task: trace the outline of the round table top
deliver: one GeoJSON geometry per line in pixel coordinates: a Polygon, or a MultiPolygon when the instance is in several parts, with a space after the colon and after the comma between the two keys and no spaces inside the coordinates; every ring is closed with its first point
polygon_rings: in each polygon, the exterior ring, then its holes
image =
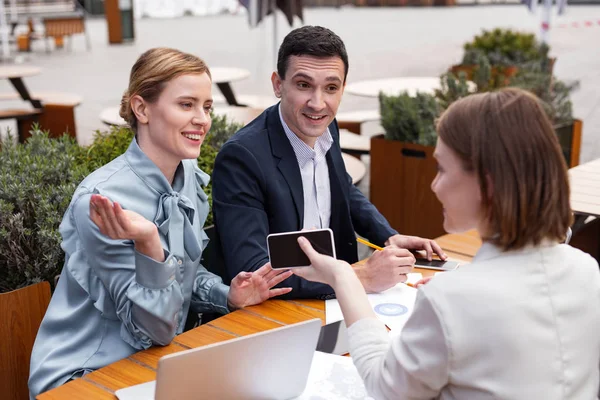
{"type": "MultiPolygon", "coordinates": [[[[396,77],[394,78],[388,78],[360,81],[346,85],[345,92],[360,96],[369,97],[378,97],[380,91],[387,95],[397,95],[406,90],[410,96],[415,96],[417,92],[433,94],[435,90],[440,88],[440,77],[396,77]]],[[[470,87],[474,87],[474,82],[468,82],[470,87]]]]}
{"type": "Polygon", "coordinates": [[[115,126],[126,126],[127,122],[119,115],[119,107],[110,107],[104,109],[100,114],[100,120],[104,123],[108,125],[115,126]]]}
{"type": "Polygon", "coordinates": [[[346,153],[342,153],[342,157],[347,171],[352,179],[352,183],[356,184],[361,181],[366,173],[366,167],[364,163],[360,160],[346,153]]]}
{"type": "Polygon", "coordinates": [[[351,151],[364,153],[366,154],[370,152],[370,137],[357,134],[349,131],[345,129],[339,129],[340,137],[340,146],[343,151],[351,151]]]}
{"type": "Polygon", "coordinates": [[[245,125],[249,123],[261,114],[265,109],[252,107],[231,106],[215,104],[213,106],[215,116],[216,115],[225,115],[228,122],[234,122],[245,125]]]}
{"type": "Polygon", "coordinates": [[[250,76],[250,71],[241,68],[221,67],[211,67],[210,70],[213,83],[223,83],[236,81],[245,79],[250,76]]]}
{"type": "Polygon", "coordinates": [[[20,78],[24,77],[37,75],[41,73],[42,69],[39,67],[20,65],[9,65],[5,66],[0,66],[0,78],[4,79],[11,78],[20,78]]]}

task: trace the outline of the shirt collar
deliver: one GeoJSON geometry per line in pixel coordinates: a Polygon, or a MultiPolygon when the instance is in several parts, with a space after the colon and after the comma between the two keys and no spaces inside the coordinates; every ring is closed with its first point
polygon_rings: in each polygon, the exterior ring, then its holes
{"type": "Polygon", "coordinates": [[[540,250],[540,248],[546,248],[555,246],[558,244],[556,241],[545,239],[538,245],[528,245],[518,250],[514,250],[504,251],[499,247],[489,242],[484,242],[473,258],[472,263],[486,261],[500,256],[512,254],[525,254],[540,250]]]}
{"type": "Polygon", "coordinates": [[[135,136],[125,154],[125,159],[135,174],[150,187],[160,193],[169,193],[181,190],[184,184],[185,174],[185,168],[184,163],[180,163],[175,173],[172,186],[159,168],[142,150],[139,146],[135,136]]]}
{"type": "Polygon", "coordinates": [[[281,111],[281,102],[278,107],[279,118],[284,129],[285,133],[293,148],[300,167],[310,160],[318,158],[324,158],[326,154],[332,146],[333,140],[329,128],[323,134],[317,138],[314,149],[309,146],[304,142],[295,134],[291,130],[284,120],[281,111]]]}

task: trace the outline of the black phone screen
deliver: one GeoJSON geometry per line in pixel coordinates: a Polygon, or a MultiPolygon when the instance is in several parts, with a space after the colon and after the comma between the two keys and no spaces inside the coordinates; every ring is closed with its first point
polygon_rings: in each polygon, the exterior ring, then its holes
{"type": "Polygon", "coordinates": [[[426,259],[421,258],[417,258],[415,264],[416,267],[427,268],[437,269],[444,270],[450,270],[455,269],[458,265],[458,263],[454,261],[446,261],[438,260],[434,259],[430,261],[426,259]]]}
{"type": "Polygon", "coordinates": [[[315,250],[319,253],[335,257],[332,234],[328,228],[323,230],[318,230],[297,232],[269,235],[267,238],[269,255],[272,268],[285,268],[306,266],[310,266],[310,261],[300,247],[297,239],[301,236],[305,237],[312,245],[315,250]]]}

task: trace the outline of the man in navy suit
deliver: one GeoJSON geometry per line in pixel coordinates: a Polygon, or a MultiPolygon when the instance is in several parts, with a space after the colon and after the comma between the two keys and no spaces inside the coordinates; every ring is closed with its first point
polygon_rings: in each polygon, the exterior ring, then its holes
{"type": "MultiPolygon", "coordinates": [[[[266,238],[267,234],[316,228],[329,228],[333,231],[337,257],[352,264],[358,261],[355,231],[386,249],[374,253],[365,264],[354,268],[367,292],[379,292],[406,280],[406,273],[411,271],[415,258],[407,249],[426,250],[429,259],[434,251],[445,259],[445,254],[434,241],[397,233],[377,210],[352,183],[344,165],[339,144],[339,133],[335,116],[341,100],[348,70],[348,56],[342,40],[327,28],[306,25],[289,33],[279,49],[277,71],[272,74],[273,93],[282,101],[267,110],[233,136],[218,153],[213,173],[213,206],[217,236],[217,245],[222,251],[226,272],[229,278],[242,271],[254,271],[268,261],[266,238]]],[[[294,288],[288,297],[305,298],[326,298],[333,293],[332,287],[293,276],[281,284],[294,288]]]]}

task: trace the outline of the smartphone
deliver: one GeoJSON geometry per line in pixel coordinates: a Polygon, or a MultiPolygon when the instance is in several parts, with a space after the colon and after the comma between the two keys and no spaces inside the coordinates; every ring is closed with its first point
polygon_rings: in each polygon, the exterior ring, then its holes
{"type": "Polygon", "coordinates": [[[305,237],[312,245],[317,252],[334,257],[336,256],[332,229],[319,229],[315,230],[295,231],[267,235],[267,245],[270,262],[273,269],[300,267],[305,267],[310,265],[310,261],[306,255],[301,249],[297,239],[301,236],[305,237]]]}
{"type": "Polygon", "coordinates": [[[316,350],[327,353],[339,355],[343,355],[349,353],[349,348],[345,323],[342,319],[341,321],[330,323],[322,326],[317,344],[316,350]]]}
{"type": "Polygon", "coordinates": [[[416,258],[415,267],[427,269],[440,270],[444,270],[444,271],[456,269],[459,265],[459,263],[455,261],[446,261],[438,260],[434,259],[430,261],[426,259],[422,258],[416,258]]]}

